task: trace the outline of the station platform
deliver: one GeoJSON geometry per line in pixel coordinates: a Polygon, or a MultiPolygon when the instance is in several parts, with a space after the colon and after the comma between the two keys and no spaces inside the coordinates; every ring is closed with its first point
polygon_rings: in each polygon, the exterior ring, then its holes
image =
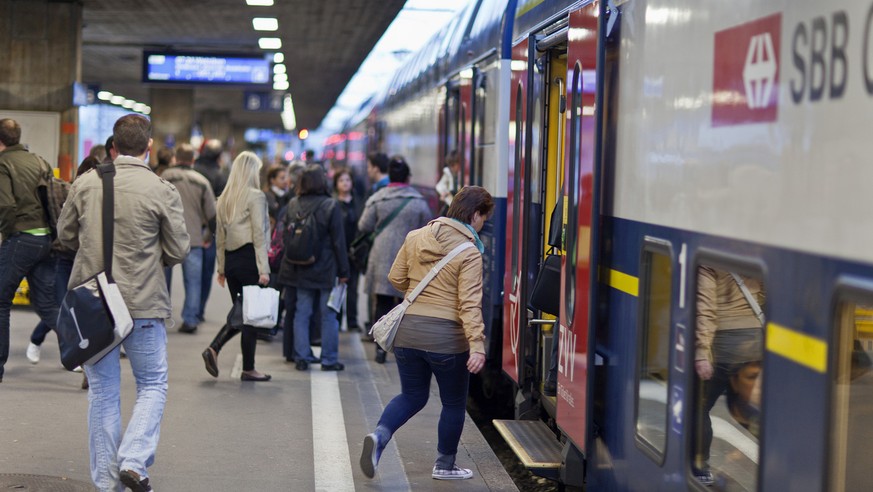
{"type": "MultiPolygon", "coordinates": [[[[344,372],[322,372],[318,364],[303,373],[282,358],[281,333],[274,342],[258,342],[256,368],[273,376],[271,382],[242,382],[239,378],[241,363],[238,336],[219,355],[220,376],[216,379],[206,373],[200,354],[220,328],[231,305],[228,291],[215,284],[207,306],[206,320],[192,336],[168,326],[169,387],[156,462],[148,471],[155,491],[389,491],[424,490],[514,491],[516,486],[468,415],[459,449],[457,464],[475,471],[473,479],[462,481],[440,481],[430,478],[436,451],[437,428],[440,406],[435,381],[429,405],[397,432],[383,455],[375,478],[365,478],[358,465],[364,436],[374,427],[385,405],[401,390],[393,355],[384,366],[374,363],[374,344],[362,342],[359,333],[340,333],[340,360],[346,365],[344,372]]],[[[39,318],[28,308],[12,309],[10,356],[0,388],[0,488],[29,480],[27,490],[91,490],[87,429],[87,391],[80,389],[82,375],[65,371],[60,363],[56,340],[51,334],[43,345],[40,363],[33,365],[24,357],[30,334],[39,318]],[[40,486],[35,483],[65,484],[40,486]]],[[[122,413],[126,426],[135,397],[135,385],[129,366],[122,358],[122,413]]],[[[179,267],[174,271],[173,299],[176,324],[181,324],[180,311],[184,294],[179,267]]]]}

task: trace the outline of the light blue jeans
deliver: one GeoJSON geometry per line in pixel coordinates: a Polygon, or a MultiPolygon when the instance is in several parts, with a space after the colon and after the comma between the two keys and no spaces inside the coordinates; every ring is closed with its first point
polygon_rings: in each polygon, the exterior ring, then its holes
{"type": "Polygon", "coordinates": [[[166,330],[163,320],[153,319],[134,319],[134,328],[123,344],[136,381],[137,397],[127,429],[122,437],[120,392],[121,376],[119,347],[117,347],[96,364],[83,367],[90,383],[88,424],[89,430],[90,464],[92,480],[100,491],[114,491],[123,492],[124,488],[119,479],[120,470],[132,470],[144,478],[148,476],[147,468],[153,464],[159,438],[161,420],[166,400],[168,370],[166,344],[166,330]]]}
{"type": "Polygon", "coordinates": [[[182,264],[184,286],[185,288],[185,297],[181,315],[185,324],[196,327],[200,322],[198,316],[200,311],[201,301],[203,258],[204,249],[201,247],[191,247],[189,253],[182,264]]]}
{"type": "Polygon", "coordinates": [[[330,289],[315,290],[298,287],[296,309],[294,317],[294,345],[295,359],[301,359],[308,360],[311,354],[309,330],[311,316],[316,307],[315,302],[316,295],[320,292],[319,300],[322,317],[322,324],[321,328],[322,334],[321,356],[323,365],[332,365],[338,362],[338,336],[339,324],[335,313],[327,307],[330,289]]]}

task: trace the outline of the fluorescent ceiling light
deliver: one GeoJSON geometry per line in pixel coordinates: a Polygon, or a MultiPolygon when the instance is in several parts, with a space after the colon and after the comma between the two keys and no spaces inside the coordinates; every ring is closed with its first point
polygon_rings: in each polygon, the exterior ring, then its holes
{"type": "Polygon", "coordinates": [[[122,104],[125,100],[124,96],[119,96],[115,95],[117,96],[112,96],[110,99],[110,103],[113,104],[118,105],[122,104]]]}
{"type": "Polygon", "coordinates": [[[125,99],[122,103],[122,107],[126,108],[127,109],[132,109],[136,103],[136,101],[127,99],[125,99]]]}
{"type": "Polygon", "coordinates": [[[273,6],[274,2],[274,0],[246,0],[247,5],[252,6],[273,6]]]}
{"type": "Polygon", "coordinates": [[[107,91],[99,91],[97,95],[98,99],[106,101],[110,100],[113,95],[111,92],[107,91]]]}
{"type": "Polygon", "coordinates": [[[288,78],[287,74],[275,74],[273,78],[274,82],[288,82],[288,78]]]}
{"type": "Polygon", "coordinates": [[[283,74],[287,73],[287,69],[285,65],[280,63],[281,64],[275,64],[273,68],[274,74],[283,74]]]}
{"type": "Polygon", "coordinates": [[[279,64],[284,63],[285,59],[285,57],[283,53],[279,52],[280,53],[275,53],[273,56],[273,62],[279,64]]]}
{"type": "Polygon", "coordinates": [[[284,128],[288,131],[293,131],[296,127],[296,117],[291,96],[290,94],[286,94],[283,101],[283,110],[281,113],[281,117],[283,124],[284,128]]]}
{"type": "Polygon", "coordinates": [[[269,50],[280,49],[282,45],[280,38],[259,38],[259,45],[261,49],[269,50]]]}
{"type": "Polygon", "coordinates": [[[276,81],[278,82],[274,82],[273,89],[278,91],[282,91],[287,90],[290,86],[288,82],[289,81],[276,81]]]}
{"type": "Polygon", "coordinates": [[[257,17],[253,18],[252,22],[254,30],[259,31],[278,31],[278,20],[275,18],[265,18],[257,17]]]}
{"type": "Polygon", "coordinates": [[[149,106],[145,106],[145,107],[142,111],[143,114],[149,115],[151,112],[151,107],[149,106]]]}
{"type": "Polygon", "coordinates": [[[141,112],[146,108],[146,105],[142,103],[136,103],[132,108],[134,111],[141,112]]]}

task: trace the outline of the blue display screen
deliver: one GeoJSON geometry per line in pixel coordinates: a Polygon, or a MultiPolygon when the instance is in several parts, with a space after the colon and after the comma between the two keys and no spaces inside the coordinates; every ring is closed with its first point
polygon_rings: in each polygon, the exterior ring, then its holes
{"type": "Polygon", "coordinates": [[[270,82],[271,66],[269,59],[248,57],[199,54],[144,52],[143,57],[143,82],[153,82],[239,84],[266,84],[270,82]]]}

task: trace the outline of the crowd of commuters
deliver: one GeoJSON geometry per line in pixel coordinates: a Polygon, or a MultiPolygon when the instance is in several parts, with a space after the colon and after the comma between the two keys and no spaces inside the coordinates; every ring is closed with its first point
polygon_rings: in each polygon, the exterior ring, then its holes
{"type": "MultiPolygon", "coordinates": [[[[63,209],[54,225],[35,191],[52,171],[50,164],[21,145],[21,129],[13,119],[0,120],[0,344],[0,383],[9,353],[10,305],[21,280],[28,278],[31,302],[39,318],[24,356],[38,364],[46,335],[56,328],[57,311],[67,290],[99,272],[103,265],[101,224],[103,183],[95,169],[103,165],[115,169],[114,277],[135,323],[131,335],[99,362],[84,366],[83,389],[90,387],[88,419],[92,479],[100,490],[151,490],[148,469],[154,460],[167,390],[167,321],[172,319],[170,292],[173,265],[181,264],[184,292],[179,333],[194,334],[201,325],[214,277],[236,305],[241,303],[245,285],[270,286],[280,290],[284,301],[272,333],[227,318],[202,355],[207,372],[217,378],[219,354],[227,342],[240,333],[243,381],[266,382],[272,377],[255,369],[257,338],[271,339],[283,327],[283,356],[302,372],[317,364],[322,371],[343,371],[338,339],[341,326],[359,333],[398,304],[431,265],[461,240],[481,246],[477,233],[494,205],[483,188],[464,189],[452,200],[447,216],[435,220],[429,203],[410,183],[410,168],[403,158],[371,153],[365,178],[344,167],[326,166],[312,159],[268,166],[253,152],[240,152],[230,164],[220,140],[208,139],[200,150],[185,142],[172,149],[153,147],[150,120],[139,115],[120,117],[105,145],[94,146],[78,168],[72,186],[65,185],[63,209]],[[128,357],[139,390],[130,425],[123,433],[120,424],[120,357],[128,357]],[[284,251],[273,262],[273,245],[296,244],[286,240],[292,227],[309,227],[313,246],[311,257],[303,262],[284,251]],[[373,239],[365,271],[349,261],[348,244],[365,234],[373,239]],[[340,284],[347,284],[345,303],[328,307],[330,292],[340,284]],[[366,318],[358,310],[359,279],[367,296],[366,318]],[[320,357],[315,356],[311,346],[321,345],[320,357]]],[[[404,392],[390,403],[373,434],[367,436],[364,472],[372,477],[382,449],[401,425],[423,407],[429,391],[423,381],[436,374],[444,406],[433,478],[466,478],[472,473],[454,465],[463,417],[468,374],[482,369],[481,254],[472,248],[454,260],[421,297],[402,324],[395,352],[404,392]],[[442,371],[433,357],[462,361],[451,371],[442,371]],[[452,303],[458,292],[465,292],[464,302],[452,303]]],[[[376,362],[385,363],[386,352],[376,345],[376,362]]],[[[454,178],[448,181],[450,196],[458,192],[454,178]]]]}

